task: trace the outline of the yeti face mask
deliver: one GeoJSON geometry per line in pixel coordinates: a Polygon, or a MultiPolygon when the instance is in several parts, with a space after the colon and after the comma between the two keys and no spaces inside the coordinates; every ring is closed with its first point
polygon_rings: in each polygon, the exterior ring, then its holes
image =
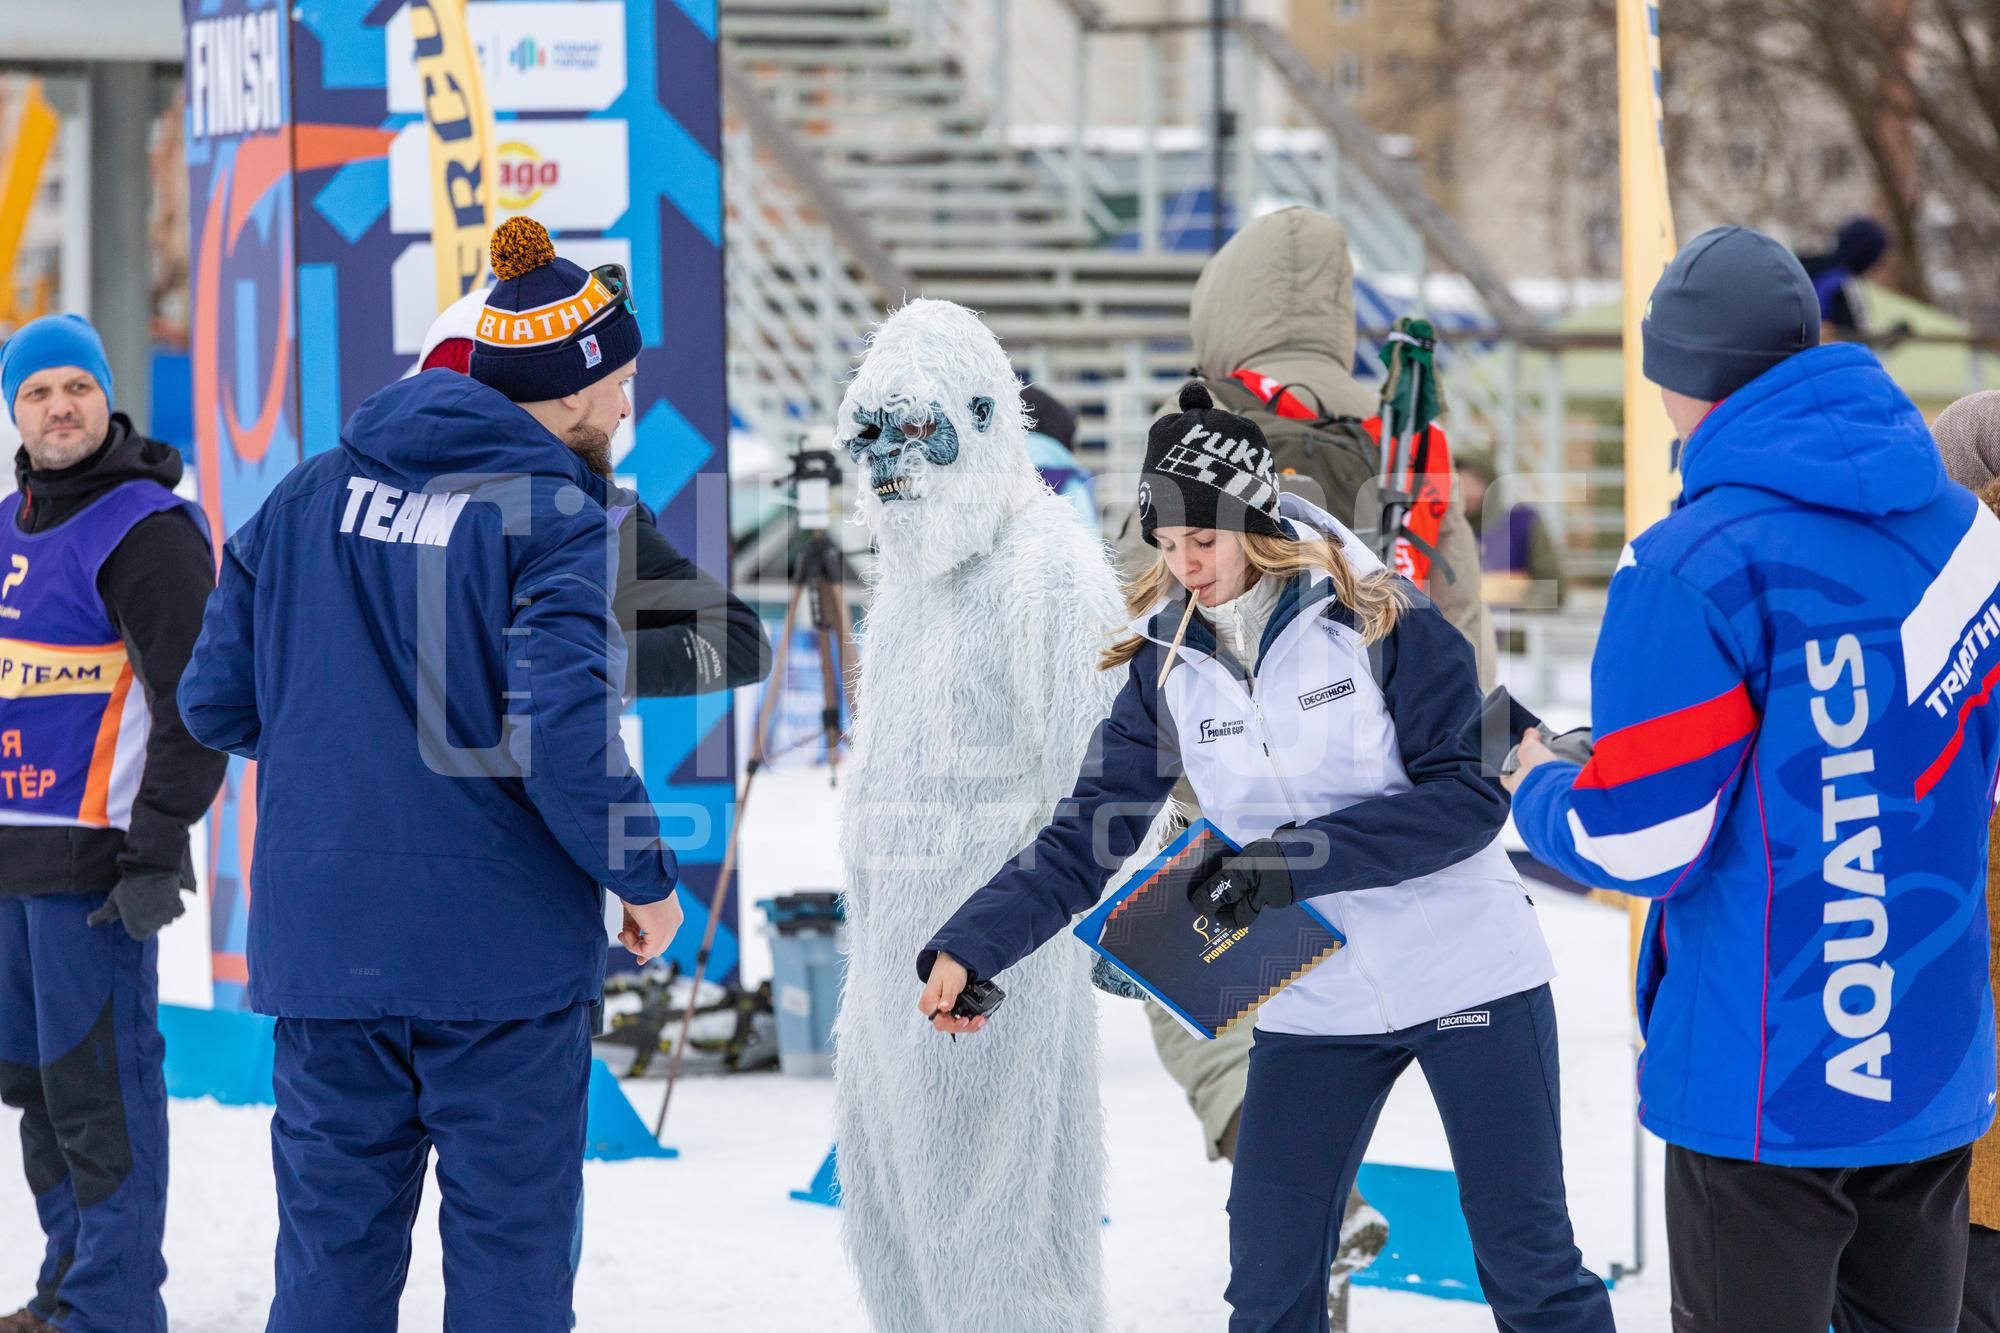
{"type": "MultiPolygon", "coordinates": [[[[867,467],[869,484],[877,498],[886,503],[905,503],[923,499],[922,481],[933,469],[950,467],[958,461],[960,450],[958,431],[942,404],[933,402],[920,409],[892,405],[874,409],[858,408],[852,415],[853,432],[844,442],[855,465],[867,467]]],[[[972,399],[967,410],[974,429],[984,435],[993,423],[994,401],[983,396],[972,399]]]]}

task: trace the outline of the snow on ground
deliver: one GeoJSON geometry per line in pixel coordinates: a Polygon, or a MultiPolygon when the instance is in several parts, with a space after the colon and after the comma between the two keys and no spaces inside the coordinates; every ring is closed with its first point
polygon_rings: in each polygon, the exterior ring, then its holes
{"type": "MultiPolygon", "coordinates": [[[[831,1083],[769,1076],[690,1082],[678,1094],[668,1137],[685,1154],[678,1161],[587,1165],[587,1245],[577,1295],[581,1329],[863,1331],[867,1329],[839,1248],[837,1212],[790,1201],[786,1191],[806,1186],[828,1142],[832,1097],[831,1083]]],[[[1110,1135],[1110,1225],[1104,1232],[1110,1298],[1118,1329],[1155,1333],[1221,1329],[1225,1322],[1227,1166],[1204,1162],[1196,1124],[1155,1059],[1140,1008],[1108,997],[1103,1000],[1103,1096],[1110,1135]]],[[[1562,1024],[1568,1178],[1585,1257],[1598,1271],[1631,1258],[1629,1068],[1623,980],[1625,924],[1619,913],[1543,892],[1543,918],[1565,971],[1556,985],[1562,1024]]],[[[261,1328],[271,1288],[270,1257],[276,1222],[265,1110],[174,1102],[167,1297],[175,1333],[244,1333],[261,1328]]],[[[0,1304],[27,1295],[40,1245],[10,1122],[0,1127],[0,1304]]],[[[1493,1327],[1484,1307],[1363,1289],[1354,1298],[1352,1326],[1360,1333],[1455,1333],[1493,1327]]],[[[1443,1167],[1443,1138],[1420,1077],[1409,1076],[1392,1097],[1370,1156],[1376,1160],[1443,1167]]],[[[1646,1274],[1620,1283],[1614,1297],[1621,1328],[1647,1333],[1668,1328],[1657,1143],[1650,1146],[1651,1244],[1646,1274]]],[[[441,1327],[442,1301],[433,1182],[420,1223],[403,1320],[411,1330],[441,1327]]],[[[659,1085],[637,1084],[632,1099],[650,1120],[659,1085]]]]}
{"type": "MultiPolygon", "coordinates": [[[[766,1075],[689,1081],[677,1094],[666,1140],[683,1152],[678,1161],[586,1164],[587,1226],[577,1305],[582,1330],[862,1333],[868,1328],[840,1248],[837,1212],[789,1200],[787,1191],[807,1185],[828,1144],[832,1116],[831,1082],[766,1075]]],[[[1205,1162],[1197,1124],[1154,1056],[1144,1015],[1136,1003],[1102,997],[1102,1084],[1109,1136],[1111,1224],[1103,1231],[1110,1304],[1120,1333],[1207,1333],[1225,1327],[1227,1165],[1205,1162]]],[[[1630,1026],[1624,914],[1541,888],[1535,895],[1562,973],[1555,984],[1562,1038],[1566,1164],[1573,1210],[1586,1259],[1598,1273],[1633,1259],[1630,1026]]],[[[175,1333],[251,1333],[264,1327],[276,1217],[265,1109],[174,1102],[166,1299],[175,1333]]],[[[768,772],[751,803],[744,899],[826,884],[832,802],[823,774],[768,772]]],[[[13,1112],[0,1109],[0,1309],[10,1309],[29,1293],[42,1242],[20,1170],[13,1112]]],[[[1351,1325],[1358,1333],[1469,1333],[1494,1327],[1484,1306],[1361,1288],[1354,1295],[1351,1325]]],[[[1613,1304],[1626,1333],[1662,1333],[1669,1328],[1659,1143],[1647,1140],[1648,1249],[1645,1273],[1618,1283],[1613,1304]]],[[[1434,1167],[1449,1165],[1441,1130],[1422,1080],[1413,1070],[1392,1095],[1370,1154],[1373,1160],[1434,1167]]],[[[405,1328],[431,1331],[443,1323],[434,1180],[427,1189],[402,1316],[405,1328]]],[[[658,1106],[658,1083],[627,1085],[647,1121],[658,1106]]],[[[752,934],[744,956],[753,976],[769,967],[752,934]]]]}

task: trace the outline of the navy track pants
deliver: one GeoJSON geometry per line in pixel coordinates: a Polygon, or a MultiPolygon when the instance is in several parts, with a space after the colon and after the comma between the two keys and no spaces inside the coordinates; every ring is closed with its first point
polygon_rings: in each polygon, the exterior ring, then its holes
{"type": "Polygon", "coordinates": [[[394,1328],[410,1260],[411,1237],[431,1148],[437,1148],[447,1333],[561,1333],[569,1327],[590,1065],[589,1006],[580,1005],[529,1020],[465,1022],[396,1018],[363,1020],[279,1019],[275,1067],[277,1107],[271,1128],[280,1220],[270,1333],[386,1333],[394,1328]]]}
{"type": "Polygon", "coordinates": [[[1413,1060],[1423,1069],[1446,1130],[1483,1292],[1503,1333],[1610,1333],[1614,1326],[1607,1290],[1582,1264],[1567,1209],[1560,1140],[1556,1022],[1550,989],[1545,985],[1466,1012],[1388,1034],[1330,1037],[1255,1033],[1230,1195],[1230,1333],[1324,1333],[1328,1328],[1326,1276],[1337,1246],[1342,1209],[1391,1086],[1413,1060]]]}
{"type": "Polygon", "coordinates": [[[90,927],[85,920],[109,895],[100,893],[0,897],[0,1101],[21,1111],[22,1157],[47,1245],[31,1309],[66,1333],[165,1333],[167,1323],[161,1288],[167,1273],[162,1253],[168,1172],[167,1113],[162,1041],[157,1024],[157,941],[136,942],[119,923],[90,927]]]}

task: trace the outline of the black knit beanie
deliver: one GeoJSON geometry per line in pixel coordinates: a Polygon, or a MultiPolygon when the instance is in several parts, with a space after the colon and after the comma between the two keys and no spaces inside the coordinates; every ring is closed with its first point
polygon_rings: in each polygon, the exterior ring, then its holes
{"type": "Polygon", "coordinates": [[[1280,492],[1272,453],[1259,427],[1251,420],[1216,408],[1207,389],[1200,382],[1189,382],[1179,396],[1180,413],[1161,417],[1150,428],[1138,497],[1142,534],[1148,545],[1155,545],[1154,530],[1161,526],[1218,529],[1283,537],[1288,534],[1278,519],[1280,492]]]}

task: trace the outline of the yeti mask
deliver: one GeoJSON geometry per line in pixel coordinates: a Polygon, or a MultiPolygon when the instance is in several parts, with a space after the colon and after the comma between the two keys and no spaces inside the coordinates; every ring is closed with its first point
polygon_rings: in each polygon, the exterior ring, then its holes
{"type": "MultiPolygon", "coordinates": [[[[956,464],[960,450],[959,435],[950,415],[936,402],[917,408],[896,404],[853,412],[853,434],[846,439],[847,452],[857,466],[866,465],[872,492],[883,502],[906,502],[923,498],[916,488],[919,459],[936,469],[956,464]]],[[[994,400],[983,395],[970,400],[966,412],[976,432],[983,434],[992,429],[994,400]]]]}
{"type": "Polygon", "coordinates": [[[833,443],[866,472],[867,485],[857,487],[859,515],[874,530],[886,577],[933,577],[993,548],[1006,521],[1046,488],[1030,459],[1019,383],[996,337],[972,311],[949,302],[921,299],[909,302],[876,327],[840,407],[833,443]]]}

